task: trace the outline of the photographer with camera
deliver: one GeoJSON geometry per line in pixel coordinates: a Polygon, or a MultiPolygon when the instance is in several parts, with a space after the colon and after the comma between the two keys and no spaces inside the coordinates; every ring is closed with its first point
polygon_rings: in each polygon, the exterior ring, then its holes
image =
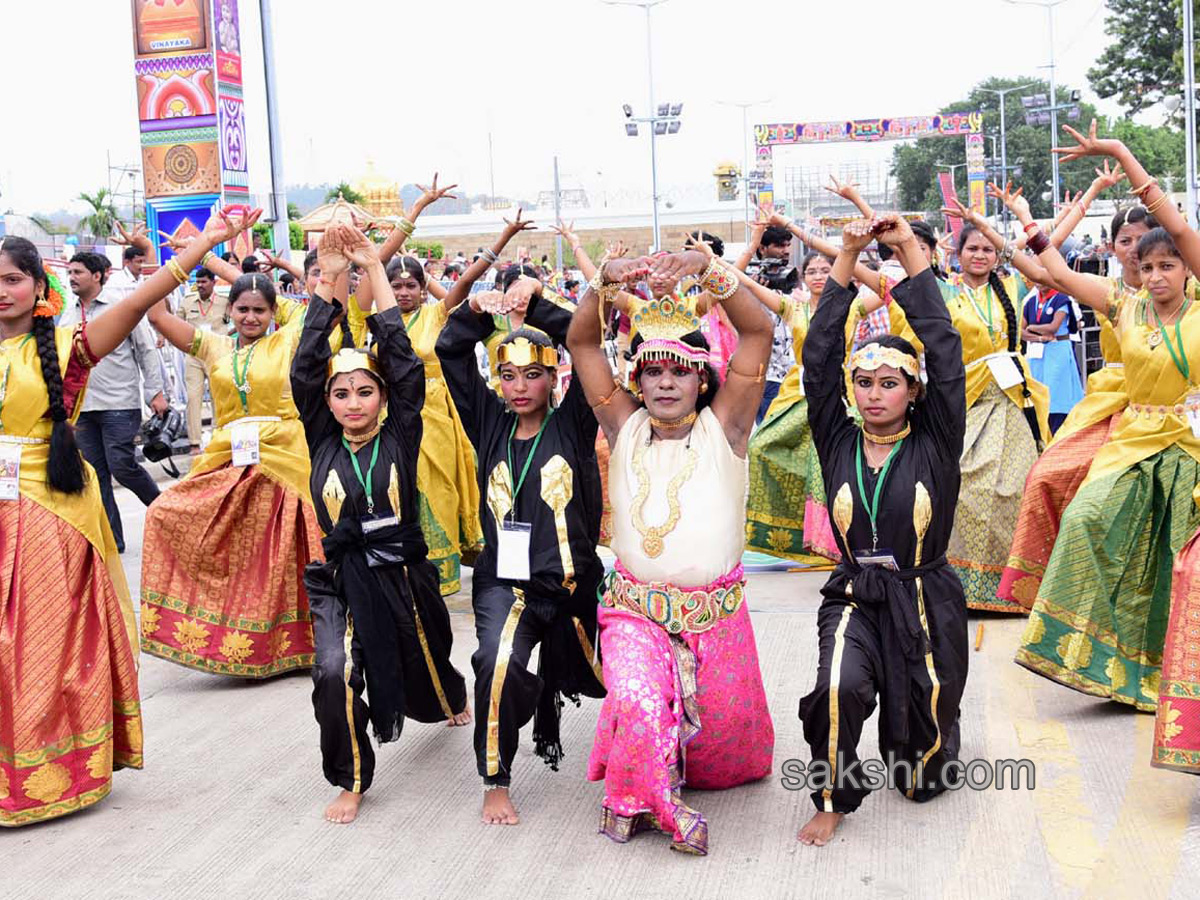
{"type": "MultiPolygon", "coordinates": [[[[799,283],[799,273],[790,261],[791,234],[784,227],[760,221],[752,225],[751,240],[737,265],[760,284],[782,295],[790,295],[799,283]]],[[[766,376],[764,393],[756,419],[756,425],[760,423],[795,361],[790,326],[775,312],[771,316],[774,328],[772,350],[766,376]]]]}

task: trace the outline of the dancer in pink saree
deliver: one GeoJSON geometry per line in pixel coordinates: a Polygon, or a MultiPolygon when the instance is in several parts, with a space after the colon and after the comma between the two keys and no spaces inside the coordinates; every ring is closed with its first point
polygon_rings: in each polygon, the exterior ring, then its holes
{"type": "Polygon", "coordinates": [[[761,306],[739,282],[735,272],[702,248],[648,259],[610,261],[598,271],[573,318],[568,341],[574,367],[612,448],[609,477],[616,569],[607,582],[598,615],[606,696],[599,719],[587,777],[606,782],[600,831],[623,843],[640,830],[657,829],[671,836],[673,849],[704,855],[708,846],[707,821],[682,800],[682,788],[723,789],[763,778],[771,772],[774,732],[767,706],[748,609],[742,568],[747,480],[746,445],[762,393],[773,330],[761,306]],[[631,394],[617,384],[601,348],[597,302],[647,271],[659,300],[633,300],[630,316],[638,333],[632,345],[631,394]],[[671,298],[671,281],[695,274],[714,301],[721,302],[740,338],[723,386],[717,381],[696,316],[671,298]]]}

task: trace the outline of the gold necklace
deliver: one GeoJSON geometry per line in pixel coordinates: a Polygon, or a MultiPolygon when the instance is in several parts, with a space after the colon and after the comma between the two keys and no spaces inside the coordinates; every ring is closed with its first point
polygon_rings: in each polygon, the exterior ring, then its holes
{"type": "Polygon", "coordinates": [[[664,539],[678,524],[681,514],[679,494],[682,485],[692,476],[698,461],[698,451],[687,447],[687,459],[683,467],[668,483],[666,494],[668,513],[666,520],[659,526],[647,526],[643,518],[643,510],[650,493],[650,479],[643,460],[646,444],[639,444],[633,455],[632,464],[638,480],[638,489],[632,505],[632,518],[634,527],[642,536],[642,549],[647,557],[653,559],[658,557],[664,552],[664,539]]]}
{"type": "Polygon", "coordinates": [[[904,428],[900,431],[892,435],[879,435],[869,432],[863,427],[862,432],[865,439],[873,444],[886,445],[895,444],[902,440],[910,434],[911,428],[910,424],[906,422],[904,428]]]}
{"type": "Polygon", "coordinates": [[[364,444],[374,438],[381,431],[381,423],[377,423],[375,427],[366,434],[359,436],[354,436],[343,430],[343,436],[346,441],[351,444],[364,444]]]}
{"type": "Polygon", "coordinates": [[[677,430],[690,425],[694,423],[698,416],[698,412],[694,411],[685,415],[673,420],[666,420],[660,419],[652,415],[648,416],[653,427],[667,431],[677,430]]]}

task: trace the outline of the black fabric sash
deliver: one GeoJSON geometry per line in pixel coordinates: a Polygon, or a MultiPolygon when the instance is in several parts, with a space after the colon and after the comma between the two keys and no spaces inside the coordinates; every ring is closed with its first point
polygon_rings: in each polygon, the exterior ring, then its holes
{"type": "Polygon", "coordinates": [[[886,689],[886,712],[892,737],[902,744],[908,740],[908,717],[910,664],[921,662],[930,649],[929,638],[921,622],[915,598],[909,592],[907,584],[943,568],[947,563],[945,555],[917,568],[894,571],[875,564],[862,567],[846,561],[840,562],[821,591],[824,597],[858,604],[865,609],[873,609],[879,621],[884,671],[883,676],[886,689]]]}
{"type": "Polygon", "coordinates": [[[371,721],[379,742],[394,740],[402,729],[404,712],[404,680],[400,639],[402,626],[411,616],[402,615],[413,603],[405,571],[400,571],[401,596],[389,597],[382,576],[387,567],[411,564],[425,560],[428,550],[419,524],[393,524],[365,534],[358,517],[344,517],[322,541],[326,563],[307,566],[305,580],[307,588],[330,591],[343,598],[353,619],[355,635],[362,647],[371,721]],[[371,560],[381,567],[373,570],[371,560]]]}

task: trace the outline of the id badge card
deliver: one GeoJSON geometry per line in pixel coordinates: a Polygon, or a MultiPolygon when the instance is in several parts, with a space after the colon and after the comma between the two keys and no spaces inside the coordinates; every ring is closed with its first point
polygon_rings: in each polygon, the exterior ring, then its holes
{"type": "Polygon", "coordinates": [[[1200,392],[1191,392],[1186,398],[1186,414],[1188,422],[1194,437],[1200,439],[1200,392]]]}
{"type": "Polygon", "coordinates": [[[804,398],[805,395],[804,380],[804,368],[805,367],[801,366],[798,373],[799,377],[799,395],[804,398]]]}
{"type": "Polygon", "coordinates": [[[213,326],[209,323],[202,323],[200,326],[200,331],[210,333],[213,331],[213,326]]]}
{"type": "Polygon", "coordinates": [[[253,422],[236,425],[231,429],[232,461],[233,466],[245,466],[256,465],[260,463],[260,452],[258,423],[253,422]]]}
{"type": "Polygon", "coordinates": [[[855,560],[860,566],[877,565],[892,571],[898,571],[899,567],[891,550],[886,548],[877,548],[873,550],[865,549],[855,552],[854,556],[855,560]]]}
{"type": "Polygon", "coordinates": [[[995,357],[987,360],[987,364],[1000,390],[1005,391],[1021,383],[1022,379],[1021,371],[1012,357],[1007,355],[995,357]]]}
{"type": "Polygon", "coordinates": [[[19,482],[21,455],[21,446],[17,444],[0,444],[0,501],[16,501],[19,497],[19,482]]]}
{"type": "Polygon", "coordinates": [[[526,581],[530,580],[530,550],[531,524],[512,521],[498,522],[497,535],[498,541],[496,571],[497,577],[507,580],[526,581]]]}
{"type": "Polygon", "coordinates": [[[1044,357],[1045,347],[1044,343],[1035,341],[1027,343],[1026,355],[1027,359],[1040,359],[1044,357]]]}

